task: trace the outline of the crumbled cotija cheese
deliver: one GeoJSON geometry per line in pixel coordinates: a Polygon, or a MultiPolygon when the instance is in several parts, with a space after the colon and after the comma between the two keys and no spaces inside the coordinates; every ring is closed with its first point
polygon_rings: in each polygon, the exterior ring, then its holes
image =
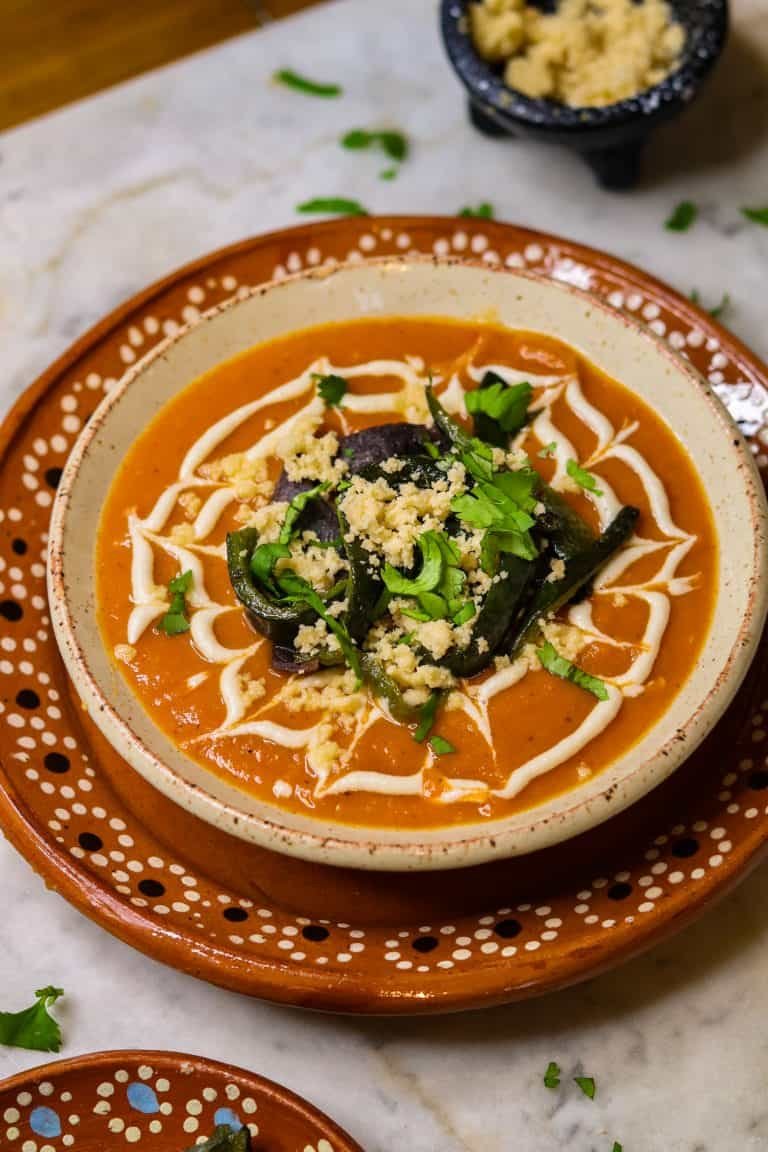
{"type": "Polygon", "coordinates": [[[587,643],[587,638],[581,630],[560,620],[549,620],[542,623],[541,629],[546,640],[550,642],[561,656],[573,662],[587,643]]]}
{"type": "Polygon", "coordinates": [[[278,540],[286,515],[288,503],[284,501],[277,501],[253,510],[249,510],[245,523],[257,530],[260,543],[272,543],[278,540]]]}
{"type": "Polygon", "coordinates": [[[187,521],[173,526],[170,531],[170,538],[174,543],[183,547],[194,543],[195,538],[193,525],[187,521]]]}
{"type": "Polygon", "coordinates": [[[262,698],[266,693],[266,684],[263,678],[255,678],[247,673],[240,673],[238,677],[238,686],[243,704],[247,708],[256,701],[262,698]]]}
{"type": "Polygon", "coordinates": [[[293,481],[310,480],[335,484],[349,468],[345,460],[336,458],[339,447],[336,432],[330,431],[321,436],[316,434],[322,420],[322,415],[308,413],[303,419],[294,424],[276,447],[276,452],[283,460],[286,477],[293,481]]]}
{"type": "Polygon", "coordinates": [[[329,651],[338,651],[340,646],[337,636],[329,630],[324,620],[319,620],[311,625],[300,625],[294,642],[294,646],[297,652],[307,655],[311,655],[323,648],[329,651]]]}
{"type": "Polygon", "coordinates": [[[562,558],[556,558],[551,561],[550,570],[546,578],[546,582],[555,582],[564,578],[566,569],[565,562],[562,558]]]}
{"type": "Polygon", "coordinates": [[[605,106],[628,98],[660,82],[676,67],[686,39],[683,27],[675,21],[672,10],[664,0],[562,0],[555,14],[545,14],[521,0],[482,0],[469,6],[472,36],[479,54],[490,61],[506,61],[505,82],[511,87],[533,98],[549,98],[574,107],[605,106]]]}
{"type": "Polygon", "coordinates": [[[188,519],[194,520],[199,512],[202,505],[201,497],[196,493],[192,491],[184,491],[179,497],[178,501],[188,519]]]}
{"type": "Polygon", "coordinates": [[[292,678],[281,690],[279,698],[291,712],[316,712],[321,711],[332,713],[335,718],[345,715],[354,715],[366,706],[366,693],[357,688],[354,673],[349,669],[328,669],[312,675],[298,676],[292,678]]]}
{"type": "Polygon", "coordinates": [[[337,582],[340,575],[347,572],[348,564],[335,548],[329,547],[324,548],[298,539],[290,543],[290,556],[278,560],[274,568],[277,574],[289,568],[323,595],[337,582]]]}
{"type": "Polygon", "coordinates": [[[251,500],[257,497],[268,498],[271,494],[274,486],[268,475],[267,462],[262,458],[251,459],[244,453],[235,453],[201,465],[199,473],[208,479],[226,484],[234,489],[236,497],[240,500],[251,500]]]}
{"type": "Polygon", "coordinates": [[[465,489],[465,470],[462,464],[454,463],[447,472],[445,480],[439,480],[430,488],[421,488],[411,482],[394,487],[381,477],[371,482],[360,476],[353,476],[349,488],[340,496],[339,505],[349,525],[348,539],[358,539],[369,552],[381,554],[388,563],[400,568],[410,568],[414,562],[414,547],[419,536],[425,531],[442,529],[449,514],[451,501],[465,489]]]}
{"type": "Polygon", "coordinates": [[[116,659],[126,664],[130,664],[136,658],[137,652],[136,648],[128,644],[117,644],[114,649],[114,654],[116,659]]]}

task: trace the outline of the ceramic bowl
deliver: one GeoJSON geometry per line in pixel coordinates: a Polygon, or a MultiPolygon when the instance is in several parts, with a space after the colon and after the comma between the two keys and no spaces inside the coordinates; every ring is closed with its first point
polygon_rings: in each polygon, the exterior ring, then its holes
{"type": "MultiPolygon", "coordinates": [[[[527,138],[558,144],[582,154],[603,186],[616,189],[629,188],[638,181],[643,150],[651,132],[660,123],[678,116],[694,98],[724,49],[728,27],[728,6],[726,0],[673,0],[671,7],[687,34],[680,66],[660,83],[630,98],[605,107],[573,108],[543,99],[532,99],[506,86],[498,68],[477,55],[469,30],[466,10],[474,0],[441,0],[441,27],[444,43],[453,68],[468,91],[470,117],[475,126],[487,134],[527,138]]],[[[532,1],[537,6],[550,11],[552,3],[532,1]]]]}
{"type": "Polygon", "coordinates": [[[384,870],[449,868],[530,852],[580,833],[627,807],[669,775],[713,727],[743,679],[760,636],[768,602],[765,496],[750,454],[723,407],[688,362],[638,324],[571,286],[517,273],[452,260],[392,258],[310,272],[269,284],[206,314],[137,363],[102,402],[78,440],[61,478],[51,521],[48,583],[53,625],[65,665],[88,713],[127,762],[173,801],[225,831],[268,848],[325,863],[384,870]],[[99,514],[112,478],[129,445],[163,404],[192,379],[254,343],[314,324],[373,315],[437,315],[465,318],[492,312],[503,325],[556,334],[654,406],[692,454],[710,497],[720,540],[719,581],[710,631],[695,671],[660,720],[633,749],[574,791],[505,819],[426,831],[372,830],[319,822],[258,801],[187,758],[153,723],[112,665],[101,638],[93,605],[93,553],[99,514]]]}

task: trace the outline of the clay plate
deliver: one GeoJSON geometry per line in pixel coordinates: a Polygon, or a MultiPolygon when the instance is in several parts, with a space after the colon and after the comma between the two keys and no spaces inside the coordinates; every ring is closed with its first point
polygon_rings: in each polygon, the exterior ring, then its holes
{"type": "Polygon", "coordinates": [[[48,1064],[0,1082],[0,1144],[43,1152],[59,1152],[75,1145],[79,1152],[110,1152],[130,1145],[158,1152],[182,1152],[221,1124],[249,1127],[258,1152],[362,1152],[361,1147],[318,1110],[284,1087],[247,1071],[204,1058],[176,1053],[111,1051],[48,1064]]]}
{"type": "Polygon", "coordinates": [[[404,218],[336,221],[256,239],[206,258],[135,298],[89,333],[21,399],[6,423],[0,448],[0,532],[3,714],[0,718],[0,820],[10,838],[54,888],[115,934],[180,969],[250,994],[318,1008],[399,1013],[457,1009],[533,995],[596,974],[675,930],[721,895],[758,860],[768,839],[765,675],[768,653],[765,637],[749,676],[722,721],[684,766],[641,802],[583,837],[524,858],[456,872],[416,875],[360,873],[309,865],[237,841],[172,805],[125,765],[68,696],[68,683],[53,642],[44,594],[47,521],[60,470],[83,422],[125,369],[158,341],[204,309],[270,278],[323,263],[389,253],[471,254],[490,264],[524,268],[576,284],[641,320],[690,360],[731,408],[762,470],[768,465],[768,372],[737,340],[681,296],[631,267],[581,246],[492,222],[404,218]]]}

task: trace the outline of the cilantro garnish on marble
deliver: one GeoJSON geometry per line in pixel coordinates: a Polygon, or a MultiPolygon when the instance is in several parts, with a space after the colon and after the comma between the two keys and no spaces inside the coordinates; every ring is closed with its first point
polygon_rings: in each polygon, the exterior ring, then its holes
{"type": "Polygon", "coordinates": [[[343,88],[339,84],[316,81],[291,69],[280,69],[273,74],[273,81],[307,95],[324,98],[332,98],[340,96],[343,92],[343,88]]]}
{"type": "Polygon", "coordinates": [[[64,990],[50,985],[35,992],[35,1004],[18,1012],[0,1012],[0,1044],[8,1046],[44,1052],[59,1052],[62,1042],[60,1026],[49,1010],[64,994],[64,990]]]}

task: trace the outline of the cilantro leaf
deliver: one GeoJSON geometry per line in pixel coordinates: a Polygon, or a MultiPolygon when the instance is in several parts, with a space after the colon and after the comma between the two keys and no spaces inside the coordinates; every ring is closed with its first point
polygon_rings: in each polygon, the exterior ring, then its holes
{"type": "Polygon", "coordinates": [[[601,701],[609,700],[607,689],[602,680],[587,673],[559,654],[550,642],[546,641],[542,647],[537,650],[537,655],[544,669],[552,675],[569,681],[589,692],[601,701]]]}
{"type": "Polygon", "coordinates": [[[391,181],[395,179],[398,173],[397,167],[391,167],[381,171],[379,174],[379,179],[387,181],[391,181]]]}
{"type": "Polygon", "coordinates": [[[468,413],[473,416],[476,432],[480,438],[498,446],[506,445],[510,437],[524,425],[532,395],[531,385],[526,381],[510,385],[494,372],[487,372],[484,377],[480,387],[465,394],[465,403],[468,413]]]}
{"type": "Polygon", "coordinates": [[[553,1089],[557,1088],[560,1084],[561,1069],[556,1062],[551,1061],[548,1065],[543,1078],[544,1085],[548,1088],[553,1089]]]}
{"type": "Polygon", "coordinates": [[[623,1146],[618,1142],[614,1142],[612,1152],[623,1152],[623,1146]]]}
{"type": "Polygon", "coordinates": [[[598,487],[598,482],[596,478],[593,474],[579,466],[575,460],[569,459],[566,465],[567,474],[583,489],[592,492],[595,496],[600,497],[603,495],[603,491],[598,487]]]}
{"type": "Polygon", "coordinates": [[[557,448],[557,444],[554,440],[537,452],[537,458],[544,458],[551,457],[556,454],[557,448]]]}
{"type": "Polygon", "coordinates": [[[314,374],[318,393],[328,407],[335,407],[339,406],[348,389],[348,383],[343,377],[333,374],[326,375],[314,374]]]}
{"type": "Polygon", "coordinates": [[[434,724],[437,712],[441,699],[441,693],[438,691],[433,691],[430,696],[420,710],[419,717],[419,723],[413,735],[413,739],[419,743],[423,743],[429,734],[434,724]]]}
{"type": "Polygon", "coordinates": [[[193,583],[193,572],[189,570],[171,579],[168,584],[168,590],[170,598],[170,605],[168,610],[161,618],[158,625],[159,630],[169,636],[177,635],[187,632],[190,627],[186,605],[186,595],[193,583]]]}
{"type": "Polygon", "coordinates": [[[211,1137],[187,1150],[187,1152],[251,1152],[252,1143],[249,1129],[245,1125],[236,1131],[227,1124],[216,1126],[211,1137]]]}
{"type": "Polygon", "coordinates": [[[352,150],[364,150],[375,148],[382,150],[389,158],[399,163],[404,161],[407,157],[409,149],[409,143],[407,138],[402,132],[394,130],[377,130],[353,129],[345,134],[340,141],[342,147],[352,150]]]}
{"type": "Polygon", "coordinates": [[[328,196],[330,197],[317,197],[303,202],[297,206],[296,211],[303,214],[321,214],[359,216],[365,216],[369,215],[368,211],[356,200],[343,197],[328,196]]]}
{"type": "Polygon", "coordinates": [[[453,625],[460,626],[467,622],[475,616],[476,612],[476,608],[474,602],[470,600],[464,603],[452,617],[453,625]]]}
{"type": "Polygon", "coordinates": [[[574,1081],[585,1095],[591,1100],[595,1098],[596,1092],[596,1083],[593,1077],[580,1076],[574,1077],[574,1081]]]}
{"type": "Polygon", "coordinates": [[[444,556],[435,532],[429,531],[421,534],[417,542],[422,558],[421,570],[415,578],[406,577],[389,563],[385,565],[382,575],[385,586],[389,592],[396,595],[417,596],[423,593],[430,592],[437,587],[441,579],[445,563],[444,556]]]}
{"type": "Polygon", "coordinates": [[[279,537],[279,543],[288,544],[294,535],[296,522],[310,501],[317,498],[330,487],[329,481],[325,481],[308,490],[297,493],[289,503],[279,537]]]}
{"type": "Polygon", "coordinates": [[[315,81],[290,69],[280,69],[273,74],[273,81],[308,95],[327,98],[339,97],[344,89],[338,84],[315,81]]]}
{"type": "Polygon", "coordinates": [[[308,582],[288,568],[277,575],[277,583],[284,594],[282,599],[289,603],[305,603],[322,619],[337,638],[342,652],[348,665],[354,671],[358,684],[362,682],[362,671],[358,651],[345,625],[338,619],[329,613],[321,597],[308,582]]]}
{"type": "MultiPolygon", "coordinates": [[[[729,309],[731,302],[730,293],[724,292],[721,297],[720,301],[716,306],[706,309],[713,318],[718,319],[729,309]]],[[[698,306],[704,307],[699,291],[695,288],[690,291],[689,297],[692,302],[698,306]]]]}
{"type": "Polygon", "coordinates": [[[64,993],[62,989],[49,986],[35,992],[36,1002],[30,1007],[19,1012],[0,1012],[0,1043],[7,1046],[45,1052],[60,1052],[62,1040],[59,1024],[49,1013],[49,1009],[64,993]]]}
{"type": "Polygon", "coordinates": [[[475,207],[467,206],[461,209],[457,214],[460,217],[467,218],[494,219],[494,210],[492,204],[488,202],[482,202],[475,207]]]}
{"type": "Polygon", "coordinates": [[[768,227],[768,205],[761,207],[743,207],[741,210],[742,215],[747,219],[764,227],[768,227]]]}
{"type": "Polygon", "coordinates": [[[273,569],[278,559],[290,557],[291,553],[287,544],[276,542],[259,544],[254,550],[250,559],[250,569],[256,579],[270,591],[274,594],[278,594],[272,580],[273,569]]]}
{"type": "Polygon", "coordinates": [[[698,209],[697,205],[690,201],[681,201],[675,207],[665,222],[665,228],[672,231],[683,232],[689,230],[694,223],[698,215],[698,209]]]}
{"type": "Polygon", "coordinates": [[[435,754],[439,756],[450,754],[455,752],[456,748],[446,739],[438,735],[434,735],[429,742],[430,747],[435,754]]]}

